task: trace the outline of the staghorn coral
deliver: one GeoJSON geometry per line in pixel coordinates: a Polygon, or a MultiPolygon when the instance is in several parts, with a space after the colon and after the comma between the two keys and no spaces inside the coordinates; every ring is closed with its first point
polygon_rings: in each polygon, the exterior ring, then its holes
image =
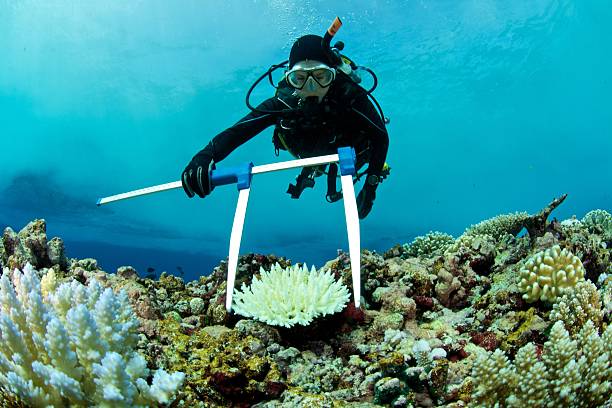
{"type": "Polygon", "coordinates": [[[519,272],[520,274],[519,289],[524,293],[522,298],[531,303],[538,300],[548,301],[552,301],[574,287],[578,281],[584,280],[585,271],[580,259],[566,249],[561,249],[558,244],[553,247],[535,254],[527,260],[519,272]]]}
{"type": "Polygon", "coordinates": [[[350,294],[347,288],[339,282],[335,281],[331,272],[316,271],[313,266],[309,273],[305,264],[302,268],[297,265],[289,268],[282,268],[279,264],[275,264],[268,272],[260,268],[261,278],[254,277],[250,287],[243,283],[240,291],[235,289],[235,302],[233,307],[236,313],[248,317],[253,317],[268,324],[289,327],[298,324],[306,326],[311,323],[314,318],[338,312],[342,310],[349,299],[350,294]]]}
{"type": "Polygon", "coordinates": [[[499,239],[507,234],[515,235],[520,232],[529,216],[526,212],[514,212],[516,213],[503,214],[480,222],[467,228],[463,235],[490,235],[497,239],[499,239]]]}
{"type": "Polygon", "coordinates": [[[6,268],[0,282],[0,382],[12,392],[33,406],[62,406],[68,403],[72,406],[87,406],[98,404],[103,406],[124,407],[144,406],[153,403],[166,403],[172,401],[173,395],[182,382],[185,375],[179,372],[170,375],[162,369],[157,370],[150,385],[145,380],[149,375],[145,359],[134,351],[138,338],[136,332],[138,321],[134,318],[125,293],[114,295],[111,289],[103,290],[95,279],[86,287],[75,281],[57,286],[54,277],[44,278],[41,285],[35,270],[28,263],[22,272],[16,269],[12,274],[13,286],[9,280],[10,271],[6,268]],[[43,297],[41,286],[48,295],[43,297]]]}
{"type": "Polygon", "coordinates": [[[558,298],[554,305],[550,315],[551,320],[555,321],[560,320],[564,323],[565,328],[573,335],[589,320],[598,328],[601,327],[603,316],[602,304],[600,299],[600,295],[595,285],[589,281],[582,281],[577,283],[575,289],[558,298]]]}
{"type": "Polygon", "coordinates": [[[472,375],[474,386],[471,405],[476,407],[491,406],[523,407],[530,406],[555,407],[559,406],[586,407],[598,406],[612,402],[609,395],[612,378],[612,367],[609,360],[612,349],[612,325],[600,337],[591,321],[587,321],[573,340],[563,326],[563,322],[559,321],[553,325],[549,339],[544,345],[542,361],[538,359],[536,347],[532,342],[520,349],[513,364],[500,349],[492,353],[483,352],[478,357],[473,368],[472,375]]]}
{"type": "Polygon", "coordinates": [[[479,407],[484,406],[494,406],[496,402],[507,400],[510,390],[515,388],[518,382],[517,376],[508,358],[500,349],[492,353],[483,353],[479,355],[474,365],[472,373],[472,377],[475,384],[472,399],[473,406],[479,407]]]}
{"type": "Polygon", "coordinates": [[[436,232],[431,231],[424,236],[418,236],[409,244],[404,244],[402,257],[429,257],[435,255],[440,255],[454,242],[454,238],[448,234],[436,231],[436,232]]]}

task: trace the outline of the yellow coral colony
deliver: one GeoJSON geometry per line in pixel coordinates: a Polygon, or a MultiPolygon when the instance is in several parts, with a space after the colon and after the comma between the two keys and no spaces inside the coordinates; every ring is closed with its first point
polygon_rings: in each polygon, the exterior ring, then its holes
{"type": "Polygon", "coordinates": [[[537,253],[528,259],[520,271],[520,277],[519,288],[524,293],[523,298],[529,303],[537,301],[539,299],[545,301],[553,301],[567,291],[572,289],[578,281],[584,280],[585,271],[580,259],[566,249],[561,249],[559,245],[556,245],[551,248],[537,253]]]}

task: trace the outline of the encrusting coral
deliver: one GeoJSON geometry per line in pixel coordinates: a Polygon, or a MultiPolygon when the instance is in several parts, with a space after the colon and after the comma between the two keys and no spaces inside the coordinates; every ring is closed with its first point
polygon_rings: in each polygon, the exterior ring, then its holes
{"type": "Polygon", "coordinates": [[[330,271],[317,271],[313,266],[310,272],[304,264],[301,268],[297,265],[287,268],[282,268],[279,264],[275,264],[268,272],[260,268],[260,278],[254,277],[249,288],[243,283],[240,290],[235,290],[233,307],[236,313],[248,317],[253,317],[267,324],[288,327],[298,324],[306,326],[316,317],[335,313],[341,311],[349,299],[350,294],[347,288],[335,279],[330,271]]]}
{"type": "Polygon", "coordinates": [[[558,244],[546,250],[538,252],[528,259],[520,271],[520,277],[519,288],[524,293],[523,298],[528,302],[534,302],[538,300],[549,301],[553,301],[567,291],[573,289],[578,281],[584,280],[585,270],[580,259],[566,249],[561,249],[558,244]]]}
{"type": "Polygon", "coordinates": [[[184,374],[179,372],[169,374],[162,369],[156,371],[151,384],[146,382],[149,372],[144,357],[133,350],[138,340],[136,329],[140,323],[134,317],[125,293],[116,296],[111,289],[103,290],[95,279],[86,287],[75,281],[58,286],[53,275],[48,275],[40,282],[35,270],[28,263],[22,272],[16,269],[12,272],[13,286],[9,280],[10,272],[6,267],[0,280],[0,383],[10,391],[34,407],[61,406],[89,406],[96,403],[102,406],[125,407],[147,406],[153,403],[169,403],[183,382],[184,374]]]}

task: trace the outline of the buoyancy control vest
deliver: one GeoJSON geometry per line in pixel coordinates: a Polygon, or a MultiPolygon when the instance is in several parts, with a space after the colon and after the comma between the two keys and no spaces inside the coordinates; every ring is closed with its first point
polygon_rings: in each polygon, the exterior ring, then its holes
{"type": "MultiPolygon", "coordinates": [[[[319,106],[300,107],[300,99],[294,94],[294,90],[283,78],[276,87],[271,74],[278,69],[287,68],[288,60],[274,64],[251,85],[246,96],[246,105],[250,110],[264,114],[279,114],[279,120],[274,129],[273,141],[277,157],[280,150],[286,150],[296,158],[309,157],[321,154],[330,154],[330,149],[349,145],[354,147],[357,157],[355,183],[365,173],[358,170],[370,159],[370,148],[368,139],[365,131],[353,129],[350,135],[343,132],[345,127],[338,123],[338,116],[349,112],[356,97],[360,94],[370,99],[377,109],[381,119],[385,124],[389,123],[376,99],[372,94],[378,83],[375,73],[365,66],[359,66],[342,52],[345,44],[340,40],[332,47],[331,40],[343,24],[337,16],[322,38],[321,46],[336,69],[336,77],[335,81],[338,85],[333,86],[319,106]],[[284,106],[281,111],[272,111],[256,108],[250,104],[250,95],[254,88],[266,77],[276,89],[276,96],[284,106]],[[367,90],[359,85],[362,79],[357,69],[367,72],[372,76],[373,86],[367,90]],[[338,95],[328,95],[334,92],[338,95]]],[[[314,177],[324,174],[327,166],[305,167],[297,178],[296,185],[290,184],[288,191],[293,198],[298,198],[304,188],[314,186],[314,177]]],[[[335,191],[337,165],[331,164],[328,171],[328,189],[327,200],[333,202],[341,198],[341,194],[335,191]]],[[[390,168],[386,163],[380,176],[382,180],[389,174],[390,168]]]]}
{"type": "MultiPolygon", "coordinates": [[[[276,156],[281,149],[287,151],[297,158],[302,158],[328,154],[333,154],[340,146],[354,146],[357,156],[356,168],[360,170],[369,160],[369,141],[365,130],[354,130],[350,134],[346,132],[346,127],[342,120],[349,120],[353,103],[357,97],[363,96],[363,89],[355,85],[352,79],[339,71],[335,85],[321,102],[313,106],[302,106],[303,101],[294,94],[294,89],[283,80],[279,82],[275,96],[282,103],[292,108],[280,116],[273,133],[273,141],[276,156]]],[[[328,187],[327,200],[331,202],[339,200],[342,196],[336,189],[337,165],[331,164],[303,168],[301,172],[296,178],[296,184],[290,184],[287,191],[293,198],[298,198],[305,188],[310,188],[314,186],[314,178],[324,174],[328,174],[328,187]]]]}

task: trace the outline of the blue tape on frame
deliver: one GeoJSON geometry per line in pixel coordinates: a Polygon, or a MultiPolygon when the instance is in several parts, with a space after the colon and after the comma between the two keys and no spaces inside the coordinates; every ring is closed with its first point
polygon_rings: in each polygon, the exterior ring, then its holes
{"type": "Polygon", "coordinates": [[[237,174],[237,185],[239,190],[250,188],[252,177],[252,173],[253,163],[249,162],[240,167],[240,169],[237,174]]]}
{"type": "Polygon", "coordinates": [[[250,188],[252,177],[253,162],[249,162],[238,166],[226,168],[212,170],[210,177],[212,186],[217,186],[236,183],[239,190],[250,188]]]}
{"type": "Polygon", "coordinates": [[[356,155],[355,151],[353,147],[342,147],[338,149],[339,163],[340,171],[341,175],[355,175],[356,171],[355,165],[356,161],[356,155]]]}

